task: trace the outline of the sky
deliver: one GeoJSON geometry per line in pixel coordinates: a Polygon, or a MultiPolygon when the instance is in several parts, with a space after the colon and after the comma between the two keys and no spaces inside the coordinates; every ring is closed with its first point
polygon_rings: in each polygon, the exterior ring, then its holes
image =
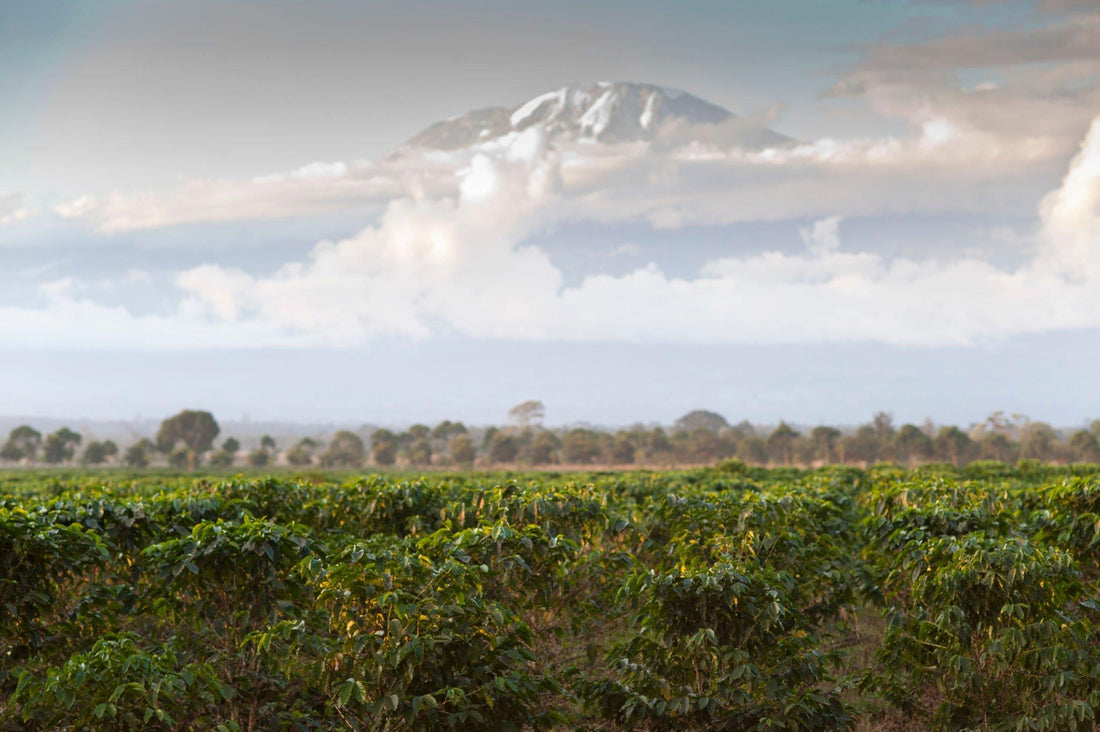
{"type": "Polygon", "coordinates": [[[861,0],[746,2],[406,2],[199,0],[0,1],[0,375],[0,414],[114,420],[204,407],[226,418],[407,424],[459,418],[477,424],[500,422],[520,400],[541,399],[550,424],[669,422],[693,408],[714,409],[733,421],[857,424],[884,409],[901,421],[970,424],[999,409],[1071,427],[1100,414],[1100,191],[1100,12],[1090,0],[861,0]],[[490,106],[511,110],[555,88],[594,89],[598,80],[637,82],[686,91],[737,116],[721,124],[676,123],[643,141],[574,139],[536,125],[457,149],[425,150],[404,144],[431,124],[490,106]],[[782,143],[748,144],[747,131],[773,130],[782,143]]]}

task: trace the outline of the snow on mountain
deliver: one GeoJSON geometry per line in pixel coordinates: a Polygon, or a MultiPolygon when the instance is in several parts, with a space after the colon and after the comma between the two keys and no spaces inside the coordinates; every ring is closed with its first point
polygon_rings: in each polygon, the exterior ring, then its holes
{"type": "Polygon", "coordinates": [[[673,129],[680,131],[711,128],[729,127],[732,131],[723,138],[750,149],[789,144],[791,139],[765,128],[738,124],[741,120],[727,110],[686,92],[650,84],[626,82],[598,82],[594,84],[574,84],[537,96],[513,109],[491,108],[477,110],[432,125],[408,141],[406,147],[452,150],[490,141],[538,125],[544,127],[549,139],[592,140],[605,143],[651,141],[673,129]]]}

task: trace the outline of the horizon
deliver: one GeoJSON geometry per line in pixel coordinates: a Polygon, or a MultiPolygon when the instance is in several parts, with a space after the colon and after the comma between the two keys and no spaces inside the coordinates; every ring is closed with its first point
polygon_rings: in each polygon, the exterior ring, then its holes
{"type": "Polygon", "coordinates": [[[50,7],[0,3],[0,42],[12,51],[0,82],[13,111],[0,124],[0,377],[13,386],[0,397],[0,414],[101,423],[200,407],[229,418],[297,424],[433,424],[447,418],[487,426],[523,399],[540,398],[555,425],[666,423],[699,406],[752,424],[860,424],[881,409],[901,423],[975,424],[997,409],[1065,427],[1087,424],[1100,409],[1100,205],[1100,11],[1079,0],[797,2],[708,5],[491,3],[472,11],[436,1],[402,7],[342,0],[221,3],[117,0],[50,7]]]}

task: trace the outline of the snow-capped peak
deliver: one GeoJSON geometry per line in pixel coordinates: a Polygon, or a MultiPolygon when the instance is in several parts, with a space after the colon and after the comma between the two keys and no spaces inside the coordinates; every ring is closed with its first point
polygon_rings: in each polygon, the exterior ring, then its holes
{"type": "MultiPolygon", "coordinates": [[[[653,140],[670,125],[717,125],[735,118],[731,112],[683,91],[650,84],[627,82],[599,82],[592,84],[573,84],[537,96],[514,108],[493,108],[478,110],[432,125],[409,141],[406,146],[439,149],[456,149],[490,141],[538,125],[544,129],[549,139],[563,138],[604,142],[627,142],[653,140]]],[[[776,145],[787,138],[764,130],[766,140],[776,145]]]]}

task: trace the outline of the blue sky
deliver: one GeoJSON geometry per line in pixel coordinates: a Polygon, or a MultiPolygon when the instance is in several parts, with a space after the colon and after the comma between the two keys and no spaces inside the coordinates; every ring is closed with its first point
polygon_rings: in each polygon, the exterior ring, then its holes
{"type": "Polygon", "coordinates": [[[856,423],[882,408],[902,419],[969,423],[999,408],[1069,425],[1100,415],[1100,377],[1078,365],[1094,361],[1100,326],[1100,182],[1100,14],[1078,0],[996,1],[412,3],[164,1],[0,2],[0,94],[9,102],[0,122],[0,342],[9,376],[27,387],[0,397],[0,414],[119,418],[204,406],[226,417],[387,422],[451,418],[498,422],[515,401],[542,398],[551,423],[667,421],[694,407],[714,408],[734,420],[856,423]],[[490,105],[509,108],[562,85],[607,79],[653,83],[681,89],[794,139],[790,147],[754,150],[706,128],[640,145],[590,144],[531,129],[495,143],[458,151],[390,153],[430,123],[490,105]]]}

